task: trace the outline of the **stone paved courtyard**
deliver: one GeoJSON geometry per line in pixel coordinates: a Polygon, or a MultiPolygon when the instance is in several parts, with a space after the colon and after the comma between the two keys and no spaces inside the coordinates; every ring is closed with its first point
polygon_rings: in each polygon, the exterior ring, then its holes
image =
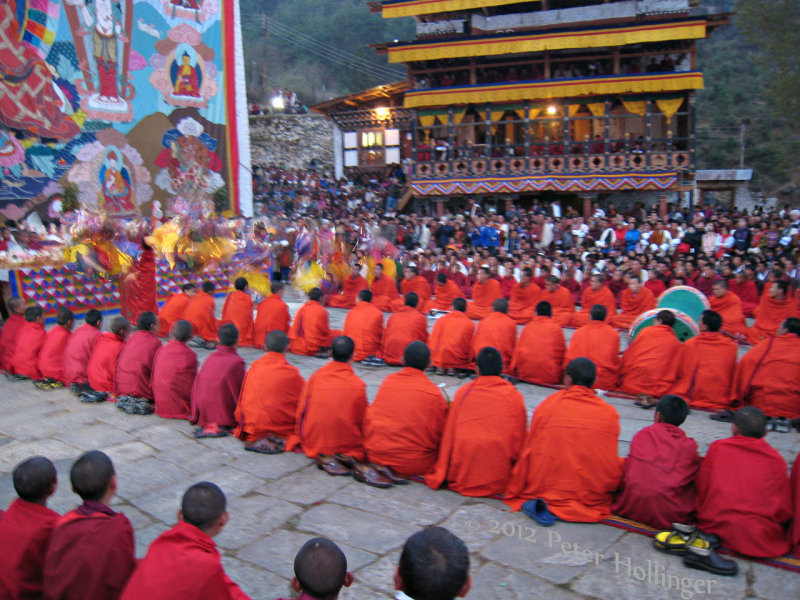
{"type": "MultiPolygon", "coordinates": [[[[655,552],[649,538],[600,524],[557,523],[553,528],[542,528],[520,513],[511,514],[499,500],[465,498],[449,491],[433,491],[418,483],[386,490],[373,489],[352,479],[329,477],[301,454],[267,456],[245,452],[236,438],[195,440],[188,422],[125,415],[111,404],[83,405],[65,390],[38,391],[29,383],[1,380],[0,385],[0,507],[5,507],[14,497],[10,471],[21,459],[41,453],[57,463],[60,485],[50,507],[62,513],[74,508],[78,499],[70,490],[68,475],[72,461],[83,451],[100,448],[111,456],[118,470],[119,494],[113,507],[130,517],[136,532],[137,555],[143,556],[150,542],[174,523],[181,495],[190,484],[204,479],[218,483],[229,497],[230,523],[217,539],[229,574],[255,600],[288,597],[294,555],[307,538],[319,535],[330,537],[342,547],[357,581],[341,595],[342,600],[387,599],[393,597],[392,577],[404,539],[426,524],[443,525],[464,539],[471,551],[473,588],[468,597],[483,600],[496,599],[643,598],[800,599],[800,575],[739,559],[740,575],[731,579],[684,568],[679,558],[655,552]]],[[[652,422],[653,413],[631,405],[630,401],[608,398],[622,418],[620,453],[625,456],[634,433],[652,422]]],[[[704,453],[711,442],[729,435],[730,426],[709,420],[706,413],[694,412],[683,427],[704,453]]],[[[768,439],[790,463],[800,450],[800,435],[770,433],[768,439]]],[[[355,366],[356,373],[366,381],[370,400],[390,370],[355,366]]],[[[552,390],[521,384],[529,414],[552,390]]],[[[319,358],[288,356],[306,378],[324,363],[319,358]]],[[[433,379],[447,384],[450,397],[463,382],[445,377],[433,379]]],[[[331,310],[331,326],[341,326],[345,311],[331,310]]],[[[247,349],[240,352],[249,364],[262,353],[247,349]]]]}

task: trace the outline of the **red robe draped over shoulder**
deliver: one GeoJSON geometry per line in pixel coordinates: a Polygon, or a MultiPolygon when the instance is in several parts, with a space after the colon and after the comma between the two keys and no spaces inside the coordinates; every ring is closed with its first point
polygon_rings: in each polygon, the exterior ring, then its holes
{"type": "Polygon", "coordinates": [[[167,337],[169,334],[175,322],[182,319],[185,311],[192,297],[182,292],[170,294],[158,314],[159,328],[158,337],[167,337]]]}
{"type": "Polygon", "coordinates": [[[784,300],[777,300],[766,294],[761,297],[759,305],[754,311],[755,323],[748,331],[748,339],[750,343],[755,344],[769,337],[774,336],[784,320],[791,317],[800,318],[800,309],[796,300],[792,297],[788,297],[784,300]]]}
{"type": "Polygon", "coordinates": [[[754,317],[753,312],[759,304],[759,296],[758,289],[753,281],[747,280],[741,284],[734,280],[729,280],[729,290],[741,299],[743,311],[746,317],[754,317]]]}
{"type": "Polygon", "coordinates": [[[122,280],[120,286],[120,313],[132,323],[136,323],[138,317],[141,313],[150,311],[158,314],[155,255],[153,249],[143,244],[143,249],[141,254],[135,261],[131,270],[122,280]]]}
{"type": "Polygon", "coordinates": [[[542,293],[542,289],[534,283],[530,282],[525,286],[518,282],[511,289],[509,299],[509,305],[508,316],[521,324],[527,323],[533,316],[534,309],[540,298],[542,293]]]}
{"type": "Polygon", "coordinates": [[[492,312],[477,324],[471,345],[471,353],[473,362],[482,348],[487,347],[493,347],[500,352],[503,363],[503,372],[510,373],[517,336],[517,322],[506,314],[499,312],[492,312]]]}
{"type": "Polygon", "coordinates": [[[88,381],[87,368],[92,352],[93,345],[97,337],[101,334],[100,329],[92,325],[85,323],[73,332],[67,341],[63,356],[63,382],[67,385],[75,383],[84,383],[88,381]]]}
{"type": "Polygon", "coordinates": [[[117,359],[125,340],[112,332],[103,332],[95,340],[87,369],[87,377],[89,385],[93,390],[110,394],[114,393],[114,384],[117,359]]]}
{"type": "Polygon", "coordinates": [[[221,324],[233,323],[236,326],[239,334],[238,342],[237,346],[254,346],[254,335],[253,302],[249,294],[243,291],[235,290],[229,293],[223,306],[221,324]]]}
{"type": "Polygon", "coordinates": [[[505,504],[518,511],[527,500],[543,498],[553,514],[566,521],[598,522],[610,516],[614,490],[618,488],[622,473],[622,461],[617,450],[620,431],[619,415],[614,407],[601,399],[586,387],[574,385],[547,397],[535,410],[523,449],[505,493],[505,504]]]}
{"type": "Polygon", "coordinates": [[[424,312],[429,312],[430,310],[447,311],[451,311],[453,301],[459,297],[463,297],[463,293],[456,283],[449,279],[442,286],[437,282],[435,286],[435,296],[427,303],[424,312]]]}
{"type": "Polygon", "coordinates": [[[679,379],[674,390],[675,394],[682,396],[693,407],[717,410],[729,408],[735,396],[734,379],[738,354],[738,345],[723,333],[706,331],[684,342],[679,370],[679,379]]]}
{"type": "Polygon", "coordinates": [[[313,355],[319,352],[320,348],[330,346],[333,338],[333,333],[330,328],[327,310],[318,301],[308,300],[297,312],[288,334],[290,341],[290,351],[295,354],[304,355],[313,355]]]}
{"type": "Polygon", "coordinates": [[[399,296],[397,285],[395,280],[384,275],[379,278],[374,278],[370,286],[370,289],[373,295],[372,302],[376,307],[383,312],[391,312],[392,302],[396,300],[399,296]]]}
{"type": "Polygon", "coordinates": [[[504,297],[500,283],[494,279],[489,279],[483,283],[476,283],[473,289],[473,300],[468,303],[466,313],[469,318],[477,320],[481,320],[490,314],[493,310],[492,306],[494,301],[504,297]]]}
{"type": "Polygon", "coordinates": [[[428,339],[426,317],[414,308],[404,306],[389,317],[384,329],[382,345],[383,358],[388,364],[399,365],[403,363],[403,358],[406,347],[413,341],[421,341],[427,343],[428,339]]]}
{"type": "Polygon", "coordinates": [[[545,288],[541,293],[540,301],[547,301],[551,306],[553,319],[560,327],[566,327],[570,325],[575,311],[575,304],[571,292],[562,286],[559,286],[555,292],[551,292],[545,288]]]}
{"type": "Polygon", "coordinates": [[[460,388],[456,394],[445,425],[438,457],[433,469],[424,478],[429,487],[436,489],[446,483],[450,489],[464,496],[482,497],[502,494],[507,486],[513,468],[519,456],[525,436],[527,415],[522,395],[508,381],[496,376],[481,376],[460,388]]]}
{"type": "Polygon", "coordinates": [[[588,358],[595,364],[596,372],[595,389],[604,390],[612,390],[618,388],[622,362],[620,354],[620,337],[618,332],[604,321],[590,321],[589,323],[581,327],[574,332],[564,357],[564,367],[577,358],[588,358]]]}
{"type": "Polygon", "coordinates": [[[733,335],[738,334],[747,335],[748,329],[745,319],[741,299],[731,291],[727,291],[722,297],[718,297],[712,294],[709,298],[711,310],[719,313],[722,318],[722,331],[726,332],[733,335]]]}
{"type": "Polygon", "coordinates": [[[790,483],[793,499],[794,514],[793,518],[792,525],[789,531],[789,541],[793,548],[792,552],[797,556],[800,556],[800,453],[794,461],[791,473],[790,483]]]}
{"type": "Polygon", "coordinates": [[[38,368],[42,377],[52,379],[64,383],[63,369],[64,357],[64,352],[72,332],[60,325],[56,325],[47,332],[38,359],[38,368]]]}
{"type": "Polygon", "coordinates": [[[0,360],[2,360],[2,368],[6,370],[10,369],[11,362],[16,345],[19,332],[26,321],[22,314],[12,313],[4,324],[0,336],[0,360]]]}
{"type": "Polygon", "coordinates": [[[264,348],[266,335],[270,332],[276,330],[282,331],[288,333],[291,319],[288,306],[278,294],[272,294],[260,302],[256,309],[256,316],[254,326],[254,345],[260,348],[264,348]]]}
{"type": "Polygon", "coordinates": [[[239,398],[245,373],[245,362],[237,353],[235,348],[224,346],[218,346],[202,365],[195,379],[191,397],[191,423],[204,427],[215,424],[221,427],[232,427],[236,425],[234,412],[239,398]]]}
{"type": "Polygon", "coordinates": [[[691,524],[695,521],[696,498],[695,482],[702,460],[698,453],[697,443],[678,427],[665,423],[655,423],[635,433],[631,444],[629,454],[624,463],[621,491],[615,500],[612,508],[614,513],[646,524],[659,529],[671,529],[673,523],[691,524]]]}
{"type": "Polygon", "coordinates": [[[605,322],[608,323],[616,314],[616,298],[609,288],[605,284],[596,291],[589,286],[583,291],[581,301],[581,310],[574,313],[571,320],[570,325],[577,328],[587,324],[591,321],[590,312],[591,308],[596,305],[601,305],[605,307],[607,312],[605,322]]]}
{"type": "Polygon", "coordinates": [[[158,336],[149,331],[137,330],[129,335],[118,355],[115,376],[115,396],[121,396],[125,395],[153,400],[153,395],[151,383],[154,359],[156,354],[161,347],[161,341],[158,336]]]}
{"type": "Polygon", "coordinates": [[[430,336],[431,361],[434,366],[444,369],[470,369],[472,361],[471,344],[475,329],[475,323],[463,312],[454,310],[436,320],[430,336]]]}
{"type": "Polygon", "coordinates": [[[421,275],[417,275],[410,280],[404,279],[401,282],[401,297],[396,298],[392,303],[391,307],[393,312],[397,312],[404,307],[404,299],[405,295],[411,292],[415,292],[418,296],[419,301],[417,307],[420,312],[424,311],[427,304],[431,297],[432,293],[431,285],[421,275]]]}
{"type": "Polygon", "coordinates": [[[42,323],[34,322],[26,322],[20,330],[15,346],[11,363],[9,370],[14,374],[26,376],[32,379],[40,379],[42,376],[38,364],[39,356],[45,340],[46,332],[42,323]]]}
{"type": "Polygon", "coordinates": [[[191,298],[184,311],[182,318],[186,320],[192,325],[193,335],[201,337],[204,341],[217,341],[217,336],[218,322],[215,317],[215,300],[213,295],[203,291],[199,291],[191,298]]]}
{"type": "Polygon", "coordinates": [[[656,300],[654,295],[648,288],[642,287],[635,296],[630,289],[623,290],[621,294],[621,312],[611,318],[611,325],[619,329],[625,330],[629,329],[634,320],[641,314],[656,307],[656,300]]]}
{"type": "Polygon", "coordinates": [[[341,293],[328,297],[327,302],[328,306],[335,308],[341,308],[348,309],[355,306],[358,294],[361,290],[368,289],[368,285],[367,281],[363,276],[359,275],[355,277],[351,276],[346,277],[343,283],[341,293]]]}
{"type": "Polygon", "coordinates": [[[360,301],[347,313],[344,323],[343,334],[351,338],[355,343],[354,360],[361,361],[370,356],[380,356],[383,331],[383,313],[370,302],[360,301]]]}
{"type": "Polygon", "coordinates": [[[735,390],[737,399],[743,403],[755,406],[771,417],[785,417],[791,419],[800,417],[800,336],[789,333],[767,339],[757,344],[740,359],[735,376],[735,390]]]}
{"type": "Polygon", "coordinates": [[[155,413],[163,418],[189,419],[191,410],[191,392],[197,372],[198,362],[196,353],[183,342],[173,339],[159,349],[156,354],[153,363],[151,384],[155,406],[155,413]]]}
{"type": "Polygon", "coordinates": [[[510,371],[513,376],[530,383],[551,384],[561,384],[563,377],[563,361],[566,350],[566,345],[563,332],[560,325],[553,318],[542,316],[536,316],[524,327],[517,342],[513,357],[510,371]]]}
{"type": "Polygon", "coordinates": [[[670,326],[662,325],[653,325],[643,329],[623,354],[621,379],[619,389],[628,394],[635,395],[643,393],[659,398],[672,390],[678,380],[683,347],[670,326]]]}

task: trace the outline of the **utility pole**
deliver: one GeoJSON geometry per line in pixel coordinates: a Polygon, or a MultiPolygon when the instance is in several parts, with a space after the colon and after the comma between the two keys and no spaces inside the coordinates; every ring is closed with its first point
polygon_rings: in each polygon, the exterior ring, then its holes
{"type": "Polygon", "coordinates": [[[268,98],[267,77],[268,74],[267,69],[267,16],[264,12],[263,19],[263,37],[262,60],[261,85],[261,94],[262,102],[267,102],[268,98]]]}
{"type": "Polygon", "coordinates": [[[741,123],[739,138],[740,145],[740,149],[739,168],[744,170],[745,164],[746,140],[746,135],[747,129],[749,125],[749,120],[745,119],[741,123]]]}

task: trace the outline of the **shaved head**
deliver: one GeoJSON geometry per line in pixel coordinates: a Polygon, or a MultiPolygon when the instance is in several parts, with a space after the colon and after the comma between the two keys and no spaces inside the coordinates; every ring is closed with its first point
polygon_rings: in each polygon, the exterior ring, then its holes
{"type": "Polygon", "coordinates": [[[74,463],[71,469],[70,476],[73,491],[84,500],[100,500],[106,493],[115,474],[114,466],[110,458],[103,452],[95,450],[84,454],[74,463]]]}
{"type": "Polygon", "coordinates": [[[187,342],[192,336],[192,324],[185,320],[179,320],[172,326],[172,338],[181,342],[187,342]]]}
{"type": "Polygon", "coordinates": [[[285,332],[278,330],[273,330],[267,334],[265,346],[268,352],[273,352],[284,353],[289,344],[289,339],[285,332]]]}
{"type": "Polygon", "coordinates": [[[312,539],[305,543],[296,556],[294,563],[294,571],[303,591],[317,600],[334,600],[344,584],[347,571],[347,561],[345,555],[336,544],[325,538],[318,537],[312,539]]]}
{"type": "Polygon", "coordinates": [[[181,514],[184,521],[204,531],[208,530],[216,524],[226,511],[226,499],[224,494],[218,486],[210,482],[200,482],[190,487],[183,496],[181,507],[181,514]]]}
{"type": "Polygon", "coordinates": [[[733,423],[739,434],[746,437],[758,438],[762,438],[766,435],[767,417],[761,410],[753,406],[747,406],[735,411],[734,416],[733,423]]]}
{"type": "Polygon", "coordinates": [[[52,492],[57,481],[57,474],[54,464],[48,459],[42,456],[36,456],[27,459],[20,463],[14,468],[12,476],[14,488],[20,499],[28,502],[37,503],[46,499],[52,492]]]}

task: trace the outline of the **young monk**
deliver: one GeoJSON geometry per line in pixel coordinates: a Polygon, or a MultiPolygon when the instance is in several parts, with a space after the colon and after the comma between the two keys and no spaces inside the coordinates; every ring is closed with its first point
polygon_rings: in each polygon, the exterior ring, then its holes
{"type": "Polygon", "coordinates": [[[295,427],[298,401],[305,382],[297,368],[288,363],[285,355],[290,341],[283,331],[276,330],[269,333],[266,340],[266,353],[251,365],[245,376],[235,414],[237,425],[235,432],[236,437],[245,442],[244,446],[246,450],[270,454],[283,451],[284,439],[294,432],[295,427]]]}
{"type": "MultiPolygon", "coordinates": [[[[675,320],[674,314],[669,310],[662,310],[656,315],[655,324],[642,330],[623,354],[621,377],[619,389],[630,395],[646,394],[657,399],[672,390],[678,380],[683,347],[675,334],[673,327],[675,320]]],[[[647,402],[654,406],[655,401],[648,399],[647,402]]]]}
{"type": "Polygon", "coordinates": [[[367,289],[363,289],[358,292],[358,298],[354,307],[348,312],[344,322],[343,334],[353,339],[355,346],[354,361],[360,362],[368,358],[380,357],[383,332],[383,313],[371,303],[373,293],[367,289]]]}
{"type": "Polygon", "coordinates": [[[619,333],[607,323],[607,307],[599,304],[591,307],[589,323],[577,329],[574,333],[564,357],[564,367],[577,358],[587,358],[594,363],[596,370],[595,387],[600,390],[610,390],[618,388],[621,366],[621,358],[619,353],[620,343],[619,333]]]}
{"type": "Polygon", "coordinates": [[[74,323],[74,314],[69,309],[61,308],[57,315],[57,324],[47,332],[38,359],[38,367],[44,381],[42,385],[36,385],[45,389],[51,389],[55,387],[62,387],[64,383],[63,367],[64,361],[64,352],[69,341],[74,323]]]}
{"type": "Polygon", "coordinates": [[[509,305],[508,300],[502,298],[494,301],[493,306],[493,312],[478,323],[471,344],[472,350],[471,355],[474,360],[483,347],[493,347],[500,352],[503,363],[503,372],[510,372],[517,335],[517,323],[507,315],[509,305]]]}
{"type": "Polygon", "coordinates": [[[395,589],[402,592],[409,598],[430,598],[440,600],[451,600],[467,596],[472,582],[469,572],[470,565],[469,552],[463,541],[443,527],[429,526],[414,534],[405,542],[394,577],[395,589]]]}
{"type": "Polygon", "coordinates": [[[368,290],[368,285],[367,280],[360,274],[361,266],[356,263],[351,266],[351,273],[343,282],[341,291],[337,294],[327,298],[327,305],[333,308],[340,308],[349,309],[355,306],[358,294],[362,290],[368,290]]]}
{"type": "Polygon", "coordinates": [[[392,302],[398,298],[399,294],[396,281],[392,278],[387,277],[384,273],[384,265],[378,261],[373,268],[373,279],[370,285],[370,290],[373,295],[373,303],[377,308],[383,312],[390,312],[391,308],[392,302]]]}
{"type": "Polygon", "coordinates": [[[481,266],[478,270],[476,285],[473,288],[473,299],[468,305],[466,313],[470,319],[480,320],[489,315],[492,310],[493,301],[504,297],[500,283],[496,280],[491,278],[491,273],[488,266],[481,266]]]}
{"type": "Polygon", "coordinates": [[[437,461],[434,467],[425,477],[425,481],[430,488],[437,489],[445,482],[451,490],[463,495],[481,497],[503,494],[508,483],[513,466],[519,456],[526,432],[526,411],[522,395],[509,383],[500,377],[502,370],[502,361],[499,351],[489,347],[481,350],[477,358],[478,378],[459,389],[447,418],[437,461]]]}
{"type": "Polygon", "coordinates": [[[695,519],[696,497],[695,482],[702,460],[698,453],[697,443],[680,429],[690,410],[684,398],[674,395],[668,395],[661,398],[657,405],[653,424],[636,433],[631,443],[629,454],[624,463],[621,490],[614,502],[612,509],[614,513],[662,530],[671,529],[672,523],[691,524],[695,519]]]}
{"type": "Polygon", "coordinates": [[[714,282],[712,289],[712,294],[709,298],[711,309],[719,314],[722,320],[723,326],[722,331],[732,336],[739,336],[742,340],[747,334],[747,327],[741,299],[737,295],[730,291],[728,282],[724,279],[720,279],[714,282]]]}
{"type": "Polygon", "coordinates": [[[405,308],[404,298],[410,293],[416,293],[418,300],[417,309],[423,311],[430,299],[432,294],[431,286],[423,277],[419,275],[417,266],[413,263],[409,263],[403,270],[403,279],[401,282],[401,297],[395,299],[392,303],[392,311],[395,312],[405,308]]]}
{"type": "Polygon", "coordinates": [[[85,313],[84,324],[74,331],[67,340],[63,355],[63,380],[65,384],[70,386],[71,391],[76,395],[91,390],[88,381],[87,368],[91,355],[94,342],[101,332],[102,324],[102,313],[95,309],[91,309],[85,313]]]}
{"type": "Polygon", "coordinates": [[[535,409],[530,428],[521,454],[505,493],[505,503],[515,510],[522,509],[541,524],[548,524],[539,519],[549,518],[552,525],[552,514],[565,521],[598,522],[610,516],[613,496],[622,476],[622,461],[617,452],[620,429],[619,416],[615,408],[594,394],[592,390],[596,374],[594,364],[586,358],[579,358],[567,364],[565,380],[567,388],[548,397],[535,409]]]}
{"type": "Polygon", "coordinates": [[[0,597],[10,599],[24,599],[43,598],[43,569],[46,550],[60,515],[47,507],[47,501],[55,493],[57,486],[57,475],[55,467],[49,459],[38,456],[24,460],[15,467],[12,474],[14,488],[18,496],[0,519],[0,597]]]}
{"type": "Polygon", "coordinates": [[[114,393],[117,398],[117,407],[131,414],[146,414],[153,411],[149,405],[153,400],[153,394],[151,382],[152,378],[153,365],[156,354],[161,347],[161,341],[157,335],[159,326],[157,316],[152,312],[146,311],[140,313],[137,319],[137,329],[127,337],[118,355],[114,383],[114,393]]]}
{"type": "Polygon", "coordinates": [[[323,296],[321,288],[313,288],[308,293],[308,300],[297,312],[289,332],[290,346],[290,351],[295,354],[306,355],[314,355],[323,351],[330,347],[333,333],[329,326],[328,312],[321,304],[323,296]]]}
{"type": "Polygon", "coordinates": [[[797,302],[790,294],[790,289],[787,281],[773,281],[768,289],[768,293],[762,295],[759,305],[754,311],[755,323],[748,331],[748,341],[754,345],[763,340],[776,335],[777,330],[787,318],[800,318],[800,309],[797,302]]]}
{"type": "Polygon", "coordinates": [[[520,281],[512,286],[510,293],[508,315],[518,323],[523,324],[527,323],[533,316],[534,308],[540,299],[542,292],[541,288],[533,281],[533,271],[527,267],[522,269],[521,274],[520,281]]]}
{"type": "Polygon", "coordinates": [[[454,300],[452,306],[452,311],[436,320],[430,336],[431,359],[438,375],[449,375],[464,374],[470,370],[472,359],[471,344],[475,328],[473,321],[466,315],[467,303],[464,299],[459,297],[454,300]]]}
{"type": "Polygon", "coordinates": [[[125,340],[130,330],[130,325],[124,317],[117,317],[112,321],[110,331],[99,335],[94,342],[87,368],[87,376],[89,385],[93,393],[81,395],[81,401],[104,401],[108,394],[114,394],[115,385],[116,362],[125,340]]]}
{"type": "Polygon", "coordinates": [[[172,339],[166,344],[158,349],[153,362],[151,383],[155,413],[162,418],[189,419],[191,411],[191,392],[197,372],[198,362],[196,353],[186,345],[192,336],[191,324],[184,320],[177,320],[172,327],[172,339]]]}
{"type": "Polygon", "coordinates": [[[649,289],[642,286],[641,279],[635,275],[631,275],[628,279],[628,289],[622,291],[621,298],[621,312],[611,318],[610,324],[619,329],[626,330],[630,328],[634,320],[641,314],[656,307],[656,300],[654,295],[649,289]]]}
{"type": "Polygon", "coordinates": [[[430,351],[423,342],[415,341],[408,345],[404,353],[404,368],[384,379],[372,403],[367,410],[364,429],[364,446],[370,463],[384,467],[403,476],[424,475],[431,469],[436,461],[440,442],[449,407],[440,390],[424,373],[430,362],[430,351]]]}
{"type": "Polygon", "coordinates": [[[198,292],[194,283],[187,283],[182,286],[181,291],[170,295],[165,302],[158,313],[159,323],[159,337],[168,337],[173,325],[177,320],[181,319],[191,299],[198,292]]]}
{"type": "Polygon", "coordinates": [[[408,344],[414,341],[419,341],[426,343],[428,339],[427,326],[427,321],[424,315],[417,310],[419,298],[415,292],[409,292],[405,297],[405,305],[389,317],[384,330],[382,344],[383,358],[387,364],[396,365],[402,364],[403,354],[408,344]]]}
{"type": "Polygon", "coordinates": [[[453,281],[447,278],[445,273],[440,272],[436,274],[435,295],[424,308],[426,313],[432,310],[443,311],[450,311],[454,300],[462,296],[462,292],[458,285],[453,281]]]}
{"type": "Polygon", "coordinates": [[[536,307],[536,315],[523,329],[518,339],[512,360],[510,372],[514,377],[527,382],[552,385],[561,383],[563,376],[563,360],[566,349],[566,345],[563,332],[560,325],[552,318],[550,303],[541,300],[536,307]]]}
{"type": "Polygon", "coordinates": [[[238,344],[241,346],[254,346],[254,340],[253,301],[248,292],[248,284],[247,279],[243,277],[238,277],[234,283],[234,291],[230,292],[227,297],[223,306],[221,324],[230,323],[234,324],[239,332],[239,340],[238,344]]]}
{"type": "Polygon", "coordinates": [[[26,308],[25,301],[21,298],[14,297],[9,300],[8,305],[10,313],[9,317],[4,324],[0,336],[0,364],[3,370],[9,371],[19,332],[22,327],[26,322],[24,315],[26,308]]]}
{"type": "Polygon", "coordinates": [[[782,456],[763,439],[766,434],[766,415],[756,407],[749,406],[735,411],[732,427],[732,437],[712,442],[700,469],[696,484],[697,490],[697,524],[701,531],[718,535],[725,547],[748,556],[770,558],[785,555],[791,549],[784,529],[792,516],[791,494],[786,463],[782,456]]]}
{"type": "Polygon", "coordinates": [[[561,285],[561,281],[558,277],[551,275],[546,278],[545,283],[545,288],[540,297],[542,301],[548,302],[551,308],[552,319],[561,327],[566,327],[570,325],[575,309],[575,304],[571,292],[561,285]]]}
{"type": "Polygon", "coordinates": [[[47,600],[117,600],[136,565],[133,527],[125,515],[112,510],[109,506],[117,491],[117,478],[112,461],[104,453],[95,450],[85,453],[72,466],[70,477],[73,491],[81,497],[84,504],[60,518],[52,535],[45,558],[43,586],[47,600]]]}
{"type": "Polygon", "coordinates": [[[236,424],[234,411],[239,398],[245,373],[245,362],[238,354],[235,349],[238,339],[238,331],[232,323],[221,326],[216,337],[219,341],[216,351],[209,356],[199,370],[192,389],[190,423],[199,425],[194,434],[196,438],[225,436],[236,424]]]}
{"type": "Polygon", "coordinates": [[[181,318],[190,322],[195,336],[199,339],[197,344],[208,349],[213,349],[213,344],[216,340],[216,334],[218,327],[218,322],[215,317],[214,283],[206,280],[202,285],[202,290],[196,293],[187,304],[181,318]]]}
{"type": "Polygon", "coordinates": [[[598,305],[605,307],[606,311],[606,319],[612,316],[616,315],[616,300],[613,293],[605,284],[605,276],[596,272],[591,276],[588,287],[583,291],[581,301],[581,310],[574,313],[570,323],[572,327],[578,328],[586,325],[592,320],[590,312],[593,306],[598,305]]]}
{"type": "Polygon", "coordinates": [[[277,330],[288,333],[291,319],[287,304],[282,299],[284,289],[283,282],[276,281],[271,283],[271,295],[267,297],[259,303],[256,309],[256,317],[254,327],[254,344],[258,347],[263,347],[265,343],[267,334],[272,331],[277,330]]]}
{"type": "Polygon", "coordinates": [[[347,561],[345,555],[337,545],[328,539],[319,537],[308,540],[296,555],[294,562],[294,571],[295,575],[290,584],[294,591],[301,594],[300,598],[307,600],[337,600],[342,587],[349,587],[354,580],[352,574],[347,571],[347,561]]]}
{"type": "Polygon", "coordinates": [[[742,302],[742,306],[745,317],[753,317],[753,312],[758,305],[759,301],[759,295],[758,290],[754,282],[748,279],[744,270],[736,273],[734,279],[729,282],[730,291],[740,298],[742,302]]]}
{"type": "Polygon", "coordinates": [[[229,519],[225,495],[219,487],[209,482],[200,482],[190,487],[183,496],[178,516],[178,524],[162,534],[151,544],[146,555],[139,563],[128,582],[122,595],[122,600],[209,600],[249,600],[248,596],[225,573],[219,552],[213,538],[223,530],[229,519]]]}
{"type": "Polygon", "coordinates": [[[25,317],[26,323],[20,328],[10,365],[10,372],[20,379],[41,379],[42,376],[38,366],[38,359],[45,340],[46,333],[44,327],[45,316],[42,307],[35,306],[25,309],[25,317]]]}

